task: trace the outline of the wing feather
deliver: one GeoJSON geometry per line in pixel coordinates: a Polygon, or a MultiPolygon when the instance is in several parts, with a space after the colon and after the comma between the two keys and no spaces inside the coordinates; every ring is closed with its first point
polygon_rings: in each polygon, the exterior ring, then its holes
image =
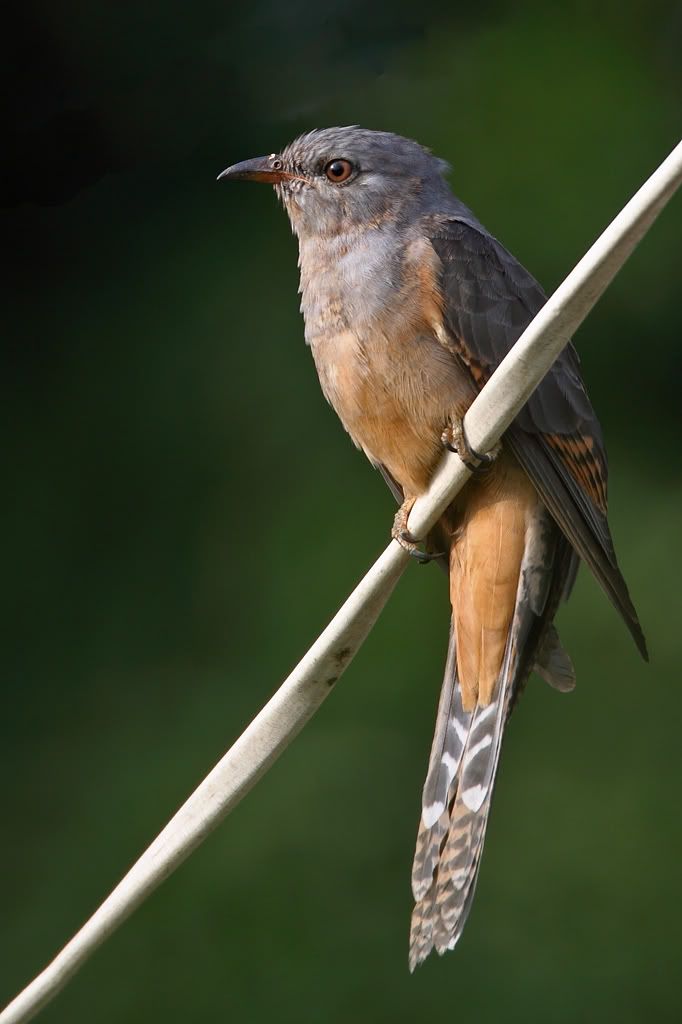
{"type": "MultiPolygon", "coordinates": [[[[577,353],[571,343],[562,352],[505,435],[514,454],[529,476],[543,501],[578,554],[583,558],[625,621],[643,657],[647,657],[646,642],[616,557],[607,519],[607,459],[601,429],[584,386],[577,353]]],[[[482,386],[547,299],[540,286],[512,255],[463,208],[461,213],[450,216],[428,215],[421,225],[441,263],[447,343],[455,357],[467,367],[478,387],[482,386]]]]}

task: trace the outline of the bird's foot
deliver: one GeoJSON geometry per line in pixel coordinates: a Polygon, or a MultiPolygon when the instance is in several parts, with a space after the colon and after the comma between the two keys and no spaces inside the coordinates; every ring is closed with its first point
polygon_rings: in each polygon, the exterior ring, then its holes
{"type": "Polygon", "coordinates": [[[444,447],[457,454],[472,473],[480,473],[489,469],[499,454],[502,445],[498,442],[488,453],[481,454],[470,445],[465,432],[463,420],[455,419],[446,427],[441,436],[441,441],[444,447]]]}
{"type": "Polygon", "coordinates": [[[392,538],[406,551],[421,564],[425,564],[437,558],[441,557],[441,553],[431,553],[424,551],[419,547],[419,543],[410,532],[407,526],[408,519],[416,499],[412,497],[404,500],[395,516],[391,534],[392,538]]]}

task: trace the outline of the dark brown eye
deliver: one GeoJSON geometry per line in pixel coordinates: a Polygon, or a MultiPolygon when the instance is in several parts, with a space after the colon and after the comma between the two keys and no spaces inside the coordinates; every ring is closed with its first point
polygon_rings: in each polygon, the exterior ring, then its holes
{"type": "Polygon", "coordinates": [[[334,183],[341,183],[347,180],[353,172],[353,166],[347,159],[334,159],[326,165],[324,172],[328,180],[334,183]]]}
{"type": "Polygon", "coordinates": [[[270,161],[272,169],[276,171],[282,170],[283,166],[283,161],[278,158],[271,158],[271,161],[270,161]]]}

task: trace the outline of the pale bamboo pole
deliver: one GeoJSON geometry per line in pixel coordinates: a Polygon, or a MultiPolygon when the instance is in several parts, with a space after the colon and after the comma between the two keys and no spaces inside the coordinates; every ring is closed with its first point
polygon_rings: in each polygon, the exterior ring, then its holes
{"type": "MultiPolygon", "coordinates": [[[[0,1013],[0,1024],[20,1024],[30,1019],[61,990],[87,959],[225,817],[282,752],[318,708],[365,639],[408,562],[408,557],[395,541],[391,542],[285,682],[102,904],[48,966],[0,1013]]],[[[465,421],[468,442],[478,451],[488,451],[497,441],[682,181],[682,146],[681,142],[633,197],[542,308],[469,409],[465,421]]],[[[456,454],[445,457],[427,493],[416,502],[408,526],[416,537],[424,536],[470,475],[456,454]]]]}

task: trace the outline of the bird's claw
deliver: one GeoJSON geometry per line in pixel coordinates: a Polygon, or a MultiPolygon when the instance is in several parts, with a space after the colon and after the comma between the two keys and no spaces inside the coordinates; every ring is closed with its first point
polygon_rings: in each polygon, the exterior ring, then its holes
{"type": "Polygon", "coordinates": [[[472,474],[483,472],[490,468],[498,456],[501,447],[499,441],[490,452],[483,454],[479,453],[469,442],[465,430],[463,420],[456,419],[445,428],[441,436],[441,442],[446,449],[457,454],[472,474]]]}
{"type": "Polygon", "coordinates": [[[392,538],[412,557],[420,564],[426,564],[435,559],[442,557],[442,553],[430,553],[420,549],[418,540],[412,535],[407,527],[407,520],[414,504],[415,498],[409,498],[404,501],[396,514],[391,533],[392,538]]]}

